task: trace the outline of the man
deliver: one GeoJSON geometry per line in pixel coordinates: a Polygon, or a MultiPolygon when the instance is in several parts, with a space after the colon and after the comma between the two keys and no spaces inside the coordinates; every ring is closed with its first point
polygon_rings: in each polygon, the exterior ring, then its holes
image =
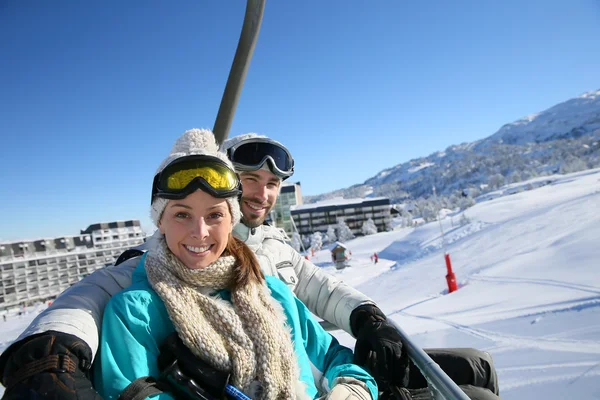
{"type": "MultiPolygon", "coordinates": [[[[242,222],[234,228],[234,235],[244,241],[255,253],[265,274],[279,277],[313,313],[337,326],[357,338],[355,362],[369,366],[381,389],[412,387],[424,387],[427,383],[414,365],[409,375],[409,360],[403,348],[398,332],[372,300],[322,270],[301,256],[287,244],[280,231],[263,223],[276,202],[282,181],[293,175],[294,161],[287,148],[278,142],[262,136],[248,134],[229,139],[223,146],[240,176],[243,191],[241,199],[242,222]]],[[[111,296],[130,284],[132,272],[138,261],[136,257],[110,268],[99,270],[67,290],[43,313],[38,316],[16,341],[0,356],[0,377],[7,390],[4,398],[8,399],[38,396],[42,398],[79,399],[99,399],[88,378],[88,372],[97,349],[103,309],[111,296]]],[[[470,366],[461,366],[460,371],[466,378],[455,375],[459,383],[487,387],[486,393],[497,392],[497,379],[488,354],[473,350],[467,358],[453,349],[448,349],[450,356],[441,358],[466,360],[470,366]],[[473,370],[485,371],[479,374],[473,370]]],[[[403,389],[395,394],[396,398],[411,399],[410,391],[403,389]]],[[[419,396],[428,396],[425,390],[419,396]]]]}

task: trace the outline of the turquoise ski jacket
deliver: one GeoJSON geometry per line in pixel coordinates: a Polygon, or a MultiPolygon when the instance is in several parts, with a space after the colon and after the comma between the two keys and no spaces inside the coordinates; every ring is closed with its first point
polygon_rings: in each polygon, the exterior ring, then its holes
{"type": "MultiPolygon", "coordinates": [[[[175,330],[164,304],[158,295],[152,288],[147,278],[144,266],[145,254],[133,274],[133,282],[131,286],[112,297],[104,311],[99,356],[95,362],[93,379],[95,387],[104,399],[117,399],[119,395],[131,382],[140,377],[147,376],[159,377],[157,362],[160,344],[175,330]]],[[[373,400],[378,399],[378,390],[374,378],[358,365],[352,363],[353,355],[351,350],[339,344],[335,338],[321,327],[304,304],[297,299],[286,285],[275,277],[267,276],[266,282],[274,298],[282,305],[291,333],[300,368],[300,378],[306,385],[306,392],[311,398],[315,399],[331,388],[336,377],[352,377],[365,383],[369,389],[373,400]]],[[[149,398],[162,400],[173,399],[170,394],[164,393],[149,398]]],[[[228,291],[221,291],[217,294],[228,301],[228,291]]]]}

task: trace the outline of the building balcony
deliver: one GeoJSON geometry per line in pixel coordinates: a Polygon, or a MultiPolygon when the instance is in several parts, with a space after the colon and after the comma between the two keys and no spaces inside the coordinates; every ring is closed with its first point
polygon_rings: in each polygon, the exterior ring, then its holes
{"type": "Polygon", "coordinates": [[[6,293],[4,297],[6,303],[13,303],[17,301],[17,296],[15,292],[11,292],[10,294],[6,293]]]}
{"type": "Polygon", "coordinates": [[[15,282],[11,280],[3,280],[1,283],[2,287],[4,287],[6,289],[10,288],[14,288],[15,286],[15,282]]]}

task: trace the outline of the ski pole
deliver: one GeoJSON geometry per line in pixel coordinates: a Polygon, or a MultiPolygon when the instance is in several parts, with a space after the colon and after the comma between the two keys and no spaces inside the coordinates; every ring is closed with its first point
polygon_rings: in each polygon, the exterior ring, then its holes
{"type": "Polygon", "coordinates": [[[252,400],[252,399],[235,387],[229,384],[227,384],[225,388],[225,393],[234,399],[243,400],[252,400]]]}

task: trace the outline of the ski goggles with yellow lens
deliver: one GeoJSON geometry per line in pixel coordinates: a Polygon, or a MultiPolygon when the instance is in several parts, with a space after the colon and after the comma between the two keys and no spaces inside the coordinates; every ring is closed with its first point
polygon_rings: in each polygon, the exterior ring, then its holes
{"type": "Polygon", "coordinates": [[[232,162],[237,172],[252,171],[260,169],[267,161],[270,171],[283,180],[288,178],[294,174],[294,161],[289,151],[282,145],[268,138],[251,138],[243,141],[236,144],[227,150],[228,157],[232,162]]]}
{"type": "Polygon", "coordinates": [[[239,179],[234,171],[223,161],[217,157],[205,155],[191,155],[176,159],[165,167],[154,179],[152,191],[152,200],[156,197],[168,199],[181,199],[199,189],[204,191],[214,197],[221,198],[235,197],[241,194],[239,179]]]}

